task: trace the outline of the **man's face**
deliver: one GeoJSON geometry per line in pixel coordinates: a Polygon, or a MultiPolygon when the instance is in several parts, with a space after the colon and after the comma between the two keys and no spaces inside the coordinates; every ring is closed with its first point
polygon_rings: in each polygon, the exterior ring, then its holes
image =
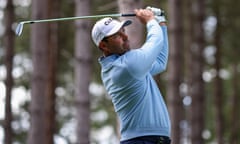
{"type": "Polygon", "coordinates": [[[104,49],[103,47],[101,48],[106,55],[117,54],[121,55],[130,50],[129,42],[128,37],[125,32],[124,28],[121,28],[118,32],[114,34],[103,39],[102,41],[104,44],[104,49]]]}

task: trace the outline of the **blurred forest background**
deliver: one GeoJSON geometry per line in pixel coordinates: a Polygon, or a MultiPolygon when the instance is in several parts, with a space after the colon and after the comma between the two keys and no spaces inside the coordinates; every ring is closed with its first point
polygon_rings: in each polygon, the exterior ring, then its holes
{"type": "MultiPolygon", "coordinates": [[[[0,126],[0,143],[9,144],[103,144],[119,144],[118,121],[113,108],[110,97],[106,93],[100,79],[100,67],[97,60],[102,54],[92,43],[90,31],[96,19],[91,19],[45,23],[29,25],[24,25],[23,34],[19,37],[15,36],[14,32],[18,22],[26,20],[105,14],[120,13],[131,13],[136,8],[144,8],[148,6],[158,7],[164,10],[168,21],[170,55],[167,71],[155,78],[163,94],[170,112],[172,127],[172,144],[240,144],[240,138],[240,44],[240,17],[240,0],[164,0],[160,1],[142,0],[55,0],[0,0],[0,126]]],[[[145,27],[140,24],[136,18],[132,17],[133,25],[126,28],[133,48],[139,47],[144,41],[145,27]]]]}

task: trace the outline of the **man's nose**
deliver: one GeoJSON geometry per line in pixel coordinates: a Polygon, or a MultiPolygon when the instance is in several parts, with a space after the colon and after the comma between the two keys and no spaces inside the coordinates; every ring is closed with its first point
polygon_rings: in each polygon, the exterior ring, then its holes
{"type": "Polygon", "coordinates": [[[126,33],[122,32],[121,33],[121,38],[122,36],[123,40],[127,40],[128,39],[128,35],[126,33]]]}

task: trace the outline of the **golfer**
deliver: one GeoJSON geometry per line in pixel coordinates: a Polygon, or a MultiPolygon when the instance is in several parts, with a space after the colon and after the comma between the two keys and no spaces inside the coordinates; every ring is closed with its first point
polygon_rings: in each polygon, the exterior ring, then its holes
{"type": "Polygon", "coordinates": [[[137,18],[146,26],[147,32],[146,41],[140,48],[134,49],[130,49],[128,36],[125,32],[124,28],[132,23],[129,20],[121,22],[108,17],[97,21],[92,30],[92,38],[97,47],[103,52],[103,56],[98,59],[101,66],[101,76],[104,86],[111,97],[114,108],[120,120],[121,139],[119,144],[170,144],[170,121],[167,108],[161,93],[153,77],[154,76],[164,71],[167,67],[168,53],[168,42],[167,29],[164,17],[155,15],[161,11],[159,8],[147,7],[147,9],[136,9],[135,12],[137,18]]]}

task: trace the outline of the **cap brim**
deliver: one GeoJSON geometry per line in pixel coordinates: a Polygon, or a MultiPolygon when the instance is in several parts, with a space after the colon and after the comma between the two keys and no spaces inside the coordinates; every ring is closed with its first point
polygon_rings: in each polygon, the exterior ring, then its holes
{"type": "Polygon", "coordinates": [[[126,20],[125,22],[124,20],[122,27],[124,27],[129,25],[133,22],[130,20],[126,20]]]}

